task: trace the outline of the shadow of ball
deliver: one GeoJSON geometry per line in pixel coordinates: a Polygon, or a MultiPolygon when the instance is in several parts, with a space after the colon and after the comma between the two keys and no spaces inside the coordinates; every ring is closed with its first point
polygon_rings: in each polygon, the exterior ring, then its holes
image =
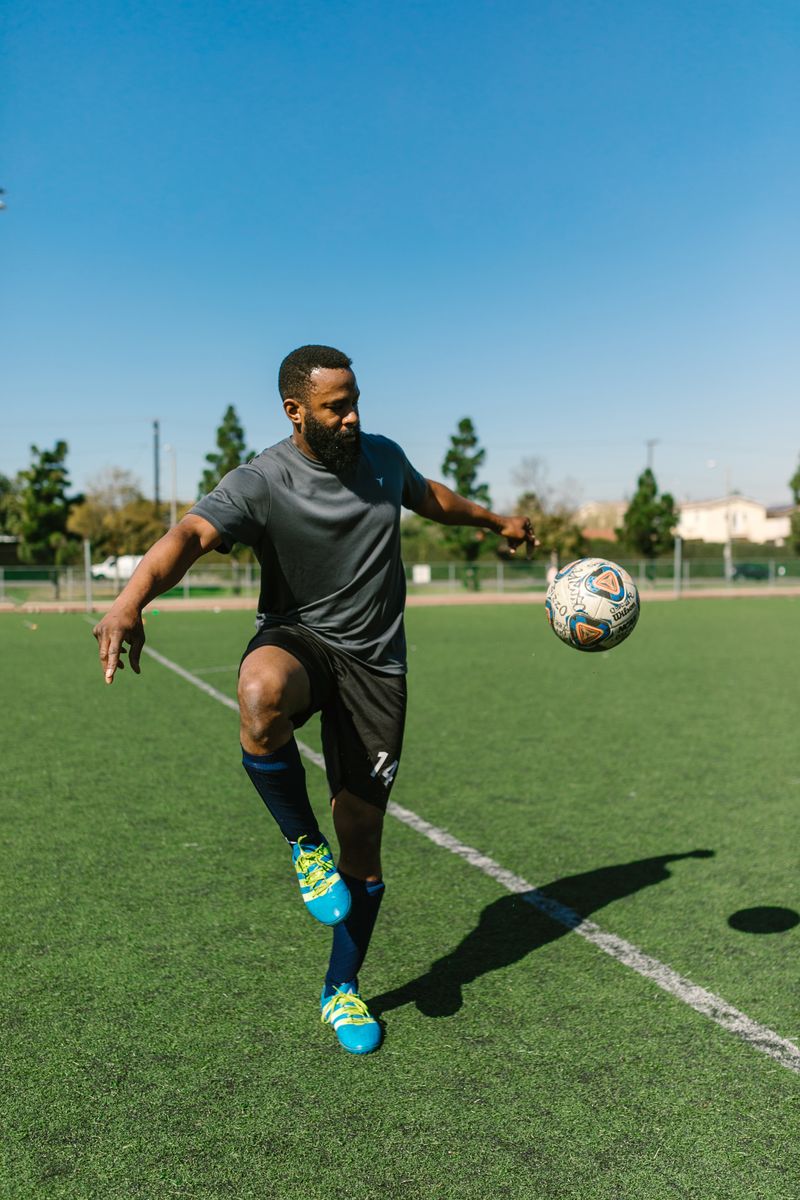
{"type": "Polygon", "coordinates": [[[800,923],[800,914],[791,909],[773,906],[761,906],[737,911],[728,918],[729,927],[739,931],[755,934],[764,934],[786,932],[800,923]]]}

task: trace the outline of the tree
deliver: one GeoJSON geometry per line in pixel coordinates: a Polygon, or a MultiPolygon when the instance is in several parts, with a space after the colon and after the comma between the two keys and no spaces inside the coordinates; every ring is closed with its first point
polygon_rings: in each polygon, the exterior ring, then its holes
{"type": "Polygon", "coordinates": [[[132,473],[117,467],[111,467],[90,481],[84,500],[72,509],[68,522],[68,531],[90,541],[97,556],[144,553],[163,533],[163,522],[153,510],[152,503],[143,496],[138,480],[132,473]]]}
{"type": "Polygon", "coordinates": [[[117,549],[111,551],[112,553],[143,554],[164,534],[164,522],[162,517],[154,511],[152,501],[141,496],[127,503],[115,513],[109,522],[109,533],[117,549]]]}
{"type": "Polygon", "coordinates": [[[444,540],[445,530],[443,526],[414,514],[407,514],[402,517],[400,528],[402,555],[403,561],[407,563],[429,563],[445,560],[451,557],[449,545],[444,540]]]}
{"type": "Polygon", "coordinates": [[[584,556],[587,548],[586,539],[575,518],[575,512],[571,508],[559,505],[552,507],[546,505],[535,492],[523,492],[518,498],[515,508],[516,514],[530,517],[542,553],[555,555],[558,560],[563,561],[584,556]]]}
{"type": "Polygon", "coordinates": [[[555,484],[551,481],[546,461],[537,456],[525,456],[511,474],[512,480],[522,493],[534,493],[538,496],[543,509],[547,512],[558,510],[576,512],[579,503],[582,489],[580,483],[572,477],[566,477],[555,484]]]}
{"type": "Polygon", "coordinates": [[[586,540],[576,518],[576,497],[579,493],[579,486],[574,479],[564,479],[558,487],[550,484],[545,463],[537,457],[526,457],[512,473],[512,480],[523,489],[516,502],[515,509],[516,514],[530,517],[542,552],[555,556],[561,560],[583,556],[586,552],[586,540]]]}
{"type": "Polygon", "coordinates": [[[795,508],[790,517],[790,531],[789,538],[791,547],[795,553],[800,554],[800,462],[794,475],[789,482],[789,486],[792,492],[793,500],[795,508]]]}
{"type": "Polygon", "coordinates": [[[674,543],[673,531],[680,518],[671,494],[665,492],[659,497],[655,476],[650,468],[646,468],[637,480],[637,489],[624,515],[622,526],[615,531],[618,538],[627,548],[651,560],[673,549],[674,543]]]}
{"type": "Polygon", "coordinates": [[[11,532],[9,523],[12,518],[15,499],[21,484],[19,474],[16,478],[11,479],[0,473],[0,534],[7,534],[11,532]]]}
{"type": "MultiPolygon", "coordinates": [[[[459,494],[488,508],[491,504],[488,485],[478,482],[478,473],[487,452],[479,446],[478,438],[471,419],[463,418],[458,425],[457,432],[451,436],[451,444],[442,464],[443,475],[453,481],[453,489],[459,494]]],[[[476,563],[484,544],[485,535],[482,530],[458,526],[446,527],[444,535],[446,543],[467,563],[466,586],[479,587],[476,563]]]]}
{"type": "Polygon", "coordinates": [[[245,451],[245,434],[234,407],[230,404],[226,409],[216,435],[217,453],[206,454],[205,461],[210,465],[203,472],[198,491],[198,497],[202,497],[214,489],[225,474],[255,456],[255,451],[245,451]]]}
{"type": "Polygon", "coordinates": [[[66,442],[58,441],[52,450],[41,450],[35,445],[31,446],[32,464],[19,474],[19,490],[11,499],[8,520],[9,531],[20,538],[19,557],[22,562],[35,563],[63,562],[70,556],[71,540],[66,526],[72,500],[66,496],[69,481],[66,459],[68,447],[66,442]]]}

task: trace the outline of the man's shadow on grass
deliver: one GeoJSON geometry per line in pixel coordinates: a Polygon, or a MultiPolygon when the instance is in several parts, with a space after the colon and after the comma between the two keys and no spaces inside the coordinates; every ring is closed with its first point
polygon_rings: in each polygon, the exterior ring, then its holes
{"type": "Polygon", "coordinates": [[[453,1016],[462,1006],[462,987],[487,973],[507,967],[533,951],[565,935],[591,913],[617,900],[670,878],[667,864],[689,858],[709,858],[715,853],[710,850],[695,850],[690,852],[653,857],[606,867],[560,879],[532,891],[504,896],[484,909],[477,925],[454,950],[434,962],[425,973],[395,989],[369,999],[370,1010],[378,1016],[409,1003],[414,1003],[420,1012],[431,1017],[453,1016]]]}

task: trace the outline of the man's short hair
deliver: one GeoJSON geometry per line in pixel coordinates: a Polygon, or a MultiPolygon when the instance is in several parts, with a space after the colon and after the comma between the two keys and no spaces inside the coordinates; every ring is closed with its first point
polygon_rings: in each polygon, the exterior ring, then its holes
{"type": "Polygon", "coordinates": [[[305,401],[309,395],[311,374],[316,369],[350,369],[353,360],[339,350],[328,346],[318,345],[304,345],[294,350],[283,359],[279,371],[279,389],[282,399],[292,398],[305,401]]]}

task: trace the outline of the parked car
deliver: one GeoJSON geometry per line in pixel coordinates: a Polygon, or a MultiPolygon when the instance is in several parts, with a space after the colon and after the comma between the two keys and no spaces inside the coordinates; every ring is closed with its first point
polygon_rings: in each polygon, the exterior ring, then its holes
{"type": "Polygon", "coordinates": [[[109,556],[101,563],[93,565],[91,569],[92,578],[97,580],[120,581],[126,581],[130,579],[134,571],[144,556],[140,555],[121,555],[119,556],[109,556]]]}
{"type": "Polygon", "coordinates": [[[759,563],[737,563],[734,565],[733,576],[734,580],[741,579],[764,580],[769,578],[769,568],[767,564],[759,563]]]}

